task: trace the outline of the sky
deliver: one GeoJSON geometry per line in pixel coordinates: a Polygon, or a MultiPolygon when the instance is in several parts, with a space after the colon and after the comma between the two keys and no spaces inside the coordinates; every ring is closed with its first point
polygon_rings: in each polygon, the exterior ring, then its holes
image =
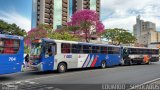
{"type": "MultiPolygon", "coordinates": [[[[133,29],[133,26],[136,22],[136,17],[137,15],[141,15],[141,18],[146,21],[150,21],[156,23],[157,29],[159,32],[160,30],[160,1],[158,0],[101,0],[101,19],[106,28],[123,28],[131,31],[132,33],[133,29]]],[[[31,29],[31,20],[32,4],[32,0],[0,0],[0,19],[1,19],[9,23],[16,23],[19,27],[28,31],[31,29]]]]}

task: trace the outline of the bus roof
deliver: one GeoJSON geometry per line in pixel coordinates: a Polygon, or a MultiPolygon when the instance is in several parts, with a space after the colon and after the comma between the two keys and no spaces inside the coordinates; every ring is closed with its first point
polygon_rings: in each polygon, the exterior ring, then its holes
{"type": "Polygon", "coordinates": [[[43,40],[48,41],[56,42],[63,43],[71,43],[75,44],[88,45],[95,45],[106,46],[117,47],[121,47],[119,46],[111,45],[107,44],[103,44],[93,43],[79,42],[73,41],[59,40],[52,39],[46,38],[42,38],[43,40]]]}
{"type": "Polygon", "coordinates": [[[0,34],[0,38],[5,38],[14,39],[18,39],[22,40],[25,39],[21,36],[11,35],[4,34],[0,34]]]}
{"type": "Polygon", "coordinates": [[[122,46],[125,48],[131,48],[144,49],[157,49],[159,48],[154,48],[142,47],[138,47],[126,46],[122,46]]]}

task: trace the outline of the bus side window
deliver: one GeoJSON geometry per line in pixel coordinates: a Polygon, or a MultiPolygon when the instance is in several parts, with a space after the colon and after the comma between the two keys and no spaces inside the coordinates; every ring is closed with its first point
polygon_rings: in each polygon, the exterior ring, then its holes
{"type": "Polygon", "coordinates": [[[4,42],[1,38],[0,40],[0,54],[3,53],[4,46],[4,42]]]}
{"type": "Polygon", "coordinates": [[[53,55],[52,50],[52,46],[49,46],[48,51],[48,55],[51,56],[53,55]]]}
{"type": "Polygon", "coordinates": [[[61,46],[61,53],[71,53],[71,45],[67,43],[62,43],[61,46]]]}
{"type": "Polygon", "coordinates": [[[53,55],[52,48],[51,46],[47,45],[45,49],[45,58],[49,57],[53,55]]]}

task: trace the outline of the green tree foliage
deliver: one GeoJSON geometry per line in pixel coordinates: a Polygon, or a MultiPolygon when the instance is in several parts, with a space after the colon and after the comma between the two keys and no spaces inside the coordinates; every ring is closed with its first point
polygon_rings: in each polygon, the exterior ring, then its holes
{"type": "Polygon", "coordinates": [[[63,40],[74,41],[78,41],[79,39],[79,37],[77,37],[73,34],[68,31],[66,27],[63,27],[62,29],[54,31],[53,32],[48,34],[48,37],[52,39],[63,40]]]}
{"type": "Polygon", "coordinates": [[[23,29],[22,29],[14,23],[12,24],[8,24],[10,23],[5,22],[2,20],[0,20],[0,30],[3,30],[4,32],[14,34],[12,35],[25,36],[26,35],[26,31],[23,29]]]}
{"type": "Polygon", "coordinates": [[[47,24],[41,24],[36,28],[40,29],[48,31],[47,32],[47,33],[51,33],[53,31],[52,26],[51,26],[47,24]]]}
{"type": "Polygon", "coordinates": [[[30,47],[26,45],[24,47],[24,52],[27,54],[31,53],[30,52],[30,47]]]}
{"type": "Polygon", "coordinates": [[[44,24],[40,24],[37,28],[34,28],[30,30],[25,38],[25,43],[28,47],[29,46],[32,40],[37,39],[44,38],[48,38],[60,40],[64,40],[75,41],[79,40],[79,38],[74,36],[72,33],[70,33],[67,27],[62,27],[64,28],[54,31],[51,29],[53,28],[48,25],[44,24]]]}
{"type": "Polygon", "coordinates": [[[110,40],[112,44],[120,45],[121,44],[129,44],[134,43],[136,39],[131,33],[127,32],[127,30],[123,29],[116,28],[112,29],[106,29],[106,31],[103,35],[103,37],[107,39],[109,42],[110,40]]]}

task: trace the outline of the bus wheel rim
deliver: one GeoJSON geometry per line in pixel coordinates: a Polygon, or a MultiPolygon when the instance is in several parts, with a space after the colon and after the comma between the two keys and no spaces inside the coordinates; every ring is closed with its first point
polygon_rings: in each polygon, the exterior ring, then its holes
{"type": "Polygon", "coordinates": [[[104,68],[106,66],[104,62],[103,61],[102,66],[104,68]]]}
{"type": "Polygon", "coordinates": [[[65,66],[63,65],[61,65],[60,68],[63,72],[65,70],[65,66]]]}

